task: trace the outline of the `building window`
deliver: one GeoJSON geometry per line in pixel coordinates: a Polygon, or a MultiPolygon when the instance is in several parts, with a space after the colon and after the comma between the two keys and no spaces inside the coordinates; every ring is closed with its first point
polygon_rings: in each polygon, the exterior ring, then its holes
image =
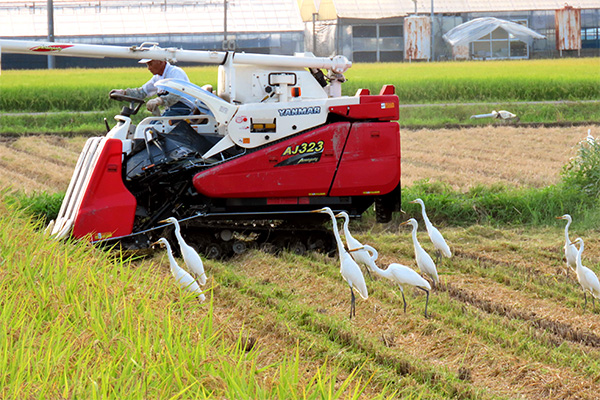
{"type": "Polygon", "coordinates": [[[352,37],[353,61],[360,62],[385,62],[402,61],[403,57],[403,26],[399,24],[397,25],[383,25],[377,24],[375,25],[354,25],[352,28],[352,37]]]}
{"type": "Polygon", "coordinates": [[[600,48],[600,28],[594,27],[592,28],[582,28],[581,33],[581,42],[582,48],[600,48]]]}

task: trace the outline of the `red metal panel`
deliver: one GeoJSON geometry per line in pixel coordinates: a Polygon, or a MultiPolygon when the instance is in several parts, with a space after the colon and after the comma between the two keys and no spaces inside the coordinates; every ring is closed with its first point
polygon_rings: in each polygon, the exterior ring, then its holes
{"type": "Polygon", "coordinates": [[[360,96],[360,104],[356,104],[339,106],[333,106],[329,108],[330,112],[335,114],[342,115],[349,118],[361,120],[368,119],[378,119],[383,121],[398,120],[399,118],[399,101],[398,96],[391,94],[384,95],[360,96]]]}
{"type": "Polygon", "coordinates": [[[388,193],[394,189],[400,181],[400,140],[399,125],[394,122],[378,122],[374,123],[357,123],[353,124],[330,195],[337,196],[375,195],[388,193]]]}
{"type": "Polygon", "coordinates": [[[577,9],[567,5],[562,9],[555,10],[556,38],[556,42],[557,50],[581,50],[581,9],[577,8],[577,9]]]}
{"type": "Polygon", "coordinates": [[[317,129],[279,143],[199,173],[194,176],[193,183],[198,192],[210,197],[223,198],[257,198],[268,197],[272,199],[280,198],[272,201],[283,202],[281,198],[290,197],[325,196],[328,192],[350,128],[350,122],[340,122],[317,129]]]}
{"type": "Polygon", "coordinates": [[[82,203],[74,223],[73,236],[79,238],[92,234],[92,240],[104,239],[113,236],[129,235],[132,231],[136,207],[136,200],[123,184],[122,177],[122,142],[117,139],[108,139],[98,160],[83,198],[82,203]]]}

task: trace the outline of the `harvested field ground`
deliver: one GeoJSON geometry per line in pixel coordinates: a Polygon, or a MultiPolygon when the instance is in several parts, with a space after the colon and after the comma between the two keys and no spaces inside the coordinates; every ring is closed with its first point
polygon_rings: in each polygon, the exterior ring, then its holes
{"type": "MultiPolygon", "coordinates": [[[[561,256],[564,239],[564,221],[558,221],[555,227],[512,227],[471,226],[464,228],[441,228],[455,255],[437,265],[442,285],[431,293],[429,304],[431,319],[424,319],[425,293],[406,287],[407,312],[403,313],[401,292],[382,279],[367,280],[370,293],[368,301],[357,297],[356,318],[348,320],[350,292],[339,274],[338,259],[314,253],[303,257],[287,253],[276,256],[253,251],[224,262],[206,261],[205,266],[212,286],[215,320],[234,339],[242,329],[263,350],[262,361],[267,364],[293,354],[298,346],[308,375],[326,359],[343,367],[340,378],[362,364],[364,380],[373,377],[363,398],[368,398],[386,385],[398,391],[397,399],[408,393],[423,399],[597,399],[600,392],[600,306],[583,308],[583,294],[572,271],[567,270],[561,256]]],[[[562,166],[576,153],[575,145],[586,136],[589,128],[594,136],[600,135],[600,127],[546,128],[489,127],[460,130],[402,131],[402,162],[404,187],[422,179],[446,182],[460,191],[477,184],[502,184],[540,188],[558,182],[562,166]]],[[[26,191],[45,190],[52,192],[66,188],[84,138],[24,137],[17,140],[0,142],[0,182],[26,191]]],[[[394,222],[356,233],[356,238],[379,249],[381,268],[395,261],[416,268],[409,229],[394,222]]],[[[576,220],[571,227],[571,238],[581,235],[586,241],[584,264],[599,273],[600,269],[600,236],[595,232],[578,232],[576,220]]],[[[144,261],[157,267],[157,273],[168,275],[168,261],[163,251],[144,261]]],[[[421,244],[431,252],[431,243],[422,228],[418,231],[421,244]]]]}
{"type": "Polygon", "coordinates": [[[564,128],[524,128],[508,126],[489,126],[481,128],[451,130],[447,129],[433,130],[402,131],[402,186],[408,186],[421,179],[444,182],[459,190],[478,184],[490,185],[496,183],[519,186],[542,187],[557,182],[562,167],[576,152],[574,147],[586,137],[588,129],[600,134],[600,127],[583,126],[564,128]]]}
{"type": "MultiPolygon", "coordinates": [[[[562,166],[576,153],[575,148],[578,142],[586,137],[589,128],[594,136],[600,135],[600,128],[596,126],[582,126],[563,128],[522,128],[510,126],[488,126],[466,129],[402,130],[402,186],[408,186],[419,180],[442,181],[449,184],[456,190],[465,190],[477,184],[489,185],[497,183],[519,186],[541,187],[558,182],[562,166]]],[[[0,186],[12,185],[16,188],[29,192],[45,190],[51,192],[65,190],[80,151],[87,139],[82,137],[66,138],[55,136],[25,136],[17,138],[0,138],[0,186]]]]}

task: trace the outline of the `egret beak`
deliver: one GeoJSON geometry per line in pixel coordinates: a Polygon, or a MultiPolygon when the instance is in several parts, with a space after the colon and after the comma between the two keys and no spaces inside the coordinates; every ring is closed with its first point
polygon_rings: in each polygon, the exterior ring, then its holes
{"type": "Polygon", "coordinates": [[[168,222],[166,219],[164,220],[159,221],[159,223],[167,223],[168,222]]]}
{"type": "Polygon", "coordinates": [[[158,245],[162,245],[162,242],[161,244],[158,240],[157,242],[152,243],[151,242],[150,247],[153,247],[158,244],[158,245]]]}
{"type": "Polygon", "coordinates": [[[408,203],[417,203],[417,201],[415,200],[411,201],[408,203]]]}
{"type": "Polygon", "coordinates": [[[408,220],[406,221],[399,224],[401,225],[407,225],[409,223],[408,220]]]}
{"type": "Polygon", "coordinates": [[[343,214],[339,213],[335,215],[336,218],[340,218],[343,216],[341,215],[343,214]]]}
{"type": "Polygon", "coordinates": [[[313,210],[309,212],[311,213],[319,213],[324,211],[324,209],[316,209],[318,210],[313,210]]]}
{"type": "Polygon", "coordinates": [[[562,217],[562,216],[558,216],[554,218],[559,219],[566,219],[562,217]]]}

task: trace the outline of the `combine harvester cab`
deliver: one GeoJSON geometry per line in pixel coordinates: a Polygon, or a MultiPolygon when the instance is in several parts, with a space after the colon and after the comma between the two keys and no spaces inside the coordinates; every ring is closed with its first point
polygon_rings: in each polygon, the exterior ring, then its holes
{"type": "MultiPolygon", "coordinates": [[[[115,119],[118,123],[104,136],[89,139],[80,155],[58,217],[47,229],[57,237],[89,237],[93,242],[112,244],[118,241],[126,249],[146,248],[169,228],[158,222],[172,215],[180,220],[192,242],[210,256],[216,257],[233,252],[240,253],[250,242],[293,248],[298,254],[307,249],[331,250],[334,246],[331,236],[322,226],[325,218],[307,212],[325,206],[358,217],[374,204],[378,222],[387,222],[400,207],[400,138],[398,122],[398,100],[392,85],[384,86],[378,95],[362,89],[353,96],[341,96],[342,73],[352,64],[342,57],[327,59],[311,56],[279,56],[189,51],[177,50],[177,59],[184,61],[214,62],[220,64],[217,93],[187,82],[166,79],[157,84],[164,89],[185,97],[197,107],[193,115],[179,117],[148,117],[135,126],[130,118],[142,105],[126,107],[115,119]]],[[[73,45],[67,49],[74,55],[105,53],[115,57],[173,59],[174,49],[148,48],[116,48],[108,46],[73,45]]],[[[10,41],[0,41],[1,48],[21,52],[28,46],[10,41]]],[[[134,102],[131,98],[115,99],[134,102]]]]}

